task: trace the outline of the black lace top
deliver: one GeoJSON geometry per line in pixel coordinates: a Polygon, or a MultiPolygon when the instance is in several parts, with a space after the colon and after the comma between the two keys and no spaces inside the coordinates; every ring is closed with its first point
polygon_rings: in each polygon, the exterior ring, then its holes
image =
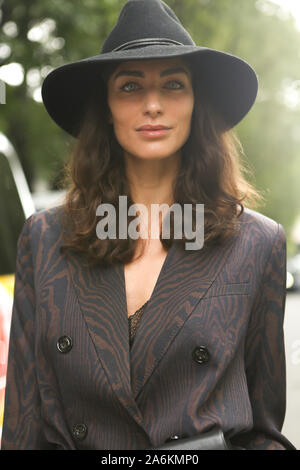
{"type": "Polygon", "coordinates": [[[129,339],[130,347],[131,347],[133,342],[136,331],[138,327],[143,313],[146,306],[149,301],[150,300],[148,300],[132,315],[131,314],[128,318],[129,324],[129,339]]]}

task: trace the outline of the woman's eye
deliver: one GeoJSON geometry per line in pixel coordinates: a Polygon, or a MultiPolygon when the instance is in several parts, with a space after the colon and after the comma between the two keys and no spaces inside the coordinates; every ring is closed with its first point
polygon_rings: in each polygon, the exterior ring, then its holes
{"type": "MultiPolygon", "coordinates": [[[[121,90],[128,93],[133,92],[139,89],[141,87],[135,82],[128,82],[121,86],[120,89],[121,90]]],[[[184,84],[177,80],[171,80],[164,86],[167,88],[173,90],[179,90],[183,88],[184,88],[184,84]]]]}
{"type": "Polygon", "coordinates": [[[121,91],[122,90],[126,92],[131,92],[137,89],[138,87],[138,85],[136,83],[132,82],[127,82],[129,83],[126,83],[121,87],[121,91]]]}
{"type": "Polygon", "coordinates": [[[175,90],[184,88],[184,85],[180,82],[176,80],[171,80],[173,81],[169,81],[166,86],[171,89],[174,89],[175,90]]]}

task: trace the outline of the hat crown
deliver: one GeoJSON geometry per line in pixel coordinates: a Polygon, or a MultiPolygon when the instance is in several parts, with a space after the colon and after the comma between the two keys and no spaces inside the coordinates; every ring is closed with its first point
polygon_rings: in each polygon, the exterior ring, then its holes
{"type": "Polygon", "coordinates": [[[116,24],[104,42],[102,48],[101,53],[111,52],[125,44],[131,43],[133,47],[138,47],[140,43],[146,47],[147,41],[142,41],[148,38],[153,39],[163,39],[169,41],[170,44],[175,43],[185,45],[195,45],[193,40],[173,11],[166,3],[161,0],[129,0],[122,9],[116,24]]]}

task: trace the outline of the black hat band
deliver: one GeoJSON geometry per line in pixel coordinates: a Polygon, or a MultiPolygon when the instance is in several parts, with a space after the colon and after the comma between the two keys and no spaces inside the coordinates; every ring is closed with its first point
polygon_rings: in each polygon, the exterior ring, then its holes
{"type": "Polygon", "coordinates": [[[136,48],[148,46],[153,45],[185,45],[177,41],[165,38],[144,38],[146,39],[142,39],[130,41],[123,44],[114,49],[113,50],[112,52],[123,50],[135,49],[136,48]]]}

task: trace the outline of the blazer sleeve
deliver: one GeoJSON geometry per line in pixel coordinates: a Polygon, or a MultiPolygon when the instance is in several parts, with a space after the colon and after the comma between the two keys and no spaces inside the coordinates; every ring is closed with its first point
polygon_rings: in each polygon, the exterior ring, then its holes
{"type": "Polygon", "coordinates": [[[13,308],[10,335],[5,397],[3,429],[2,435],[1,448],[9,450],[36,449],[46,449],[47,445],[43,438],[40,411],[40,399],[35,366],[35,294],[30,231],[33,215],[26,220],[18,239],[13,308]]]}
{"type": "Polygon", "coordinates": [[[293,445],[281,434],[286,408],[286,378],[284,333],[283,328],[286,293],[286,237],[283,227],[279,224],[268,256],[263,275],[251,313],[245,345],[245,367],[249,393],[253,416],[253,427],[249,432],[240,435],[237,440],[244,448],[252,450],[275,450],[294,449],[293,445]]]}

